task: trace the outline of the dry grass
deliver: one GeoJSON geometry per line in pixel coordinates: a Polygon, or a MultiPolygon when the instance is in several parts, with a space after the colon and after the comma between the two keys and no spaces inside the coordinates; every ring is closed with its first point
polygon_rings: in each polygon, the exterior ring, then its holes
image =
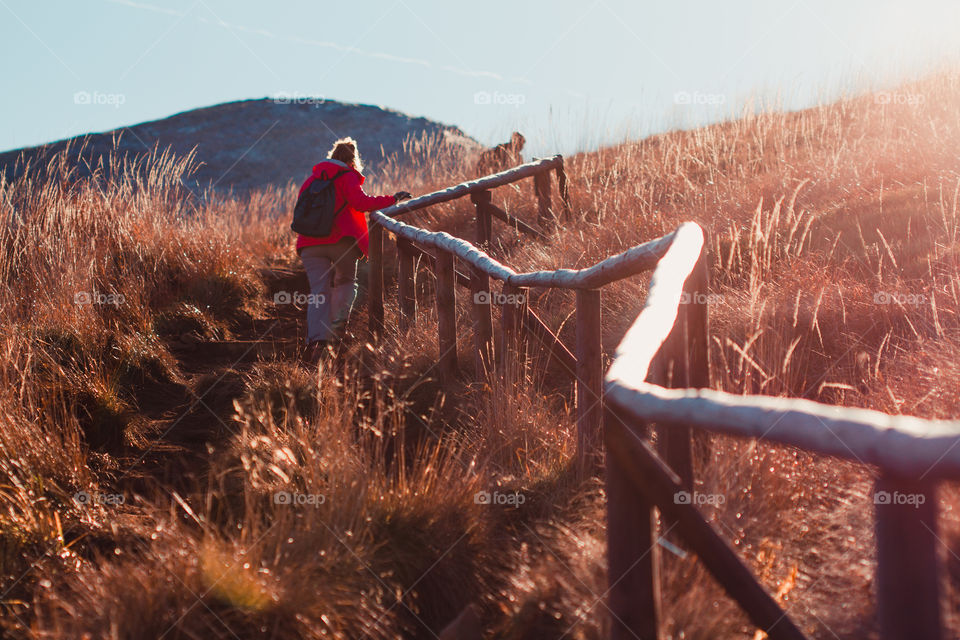
{"type": "MultiPolygon", "coordinates": [[[[405,334],[392,327],[376,350],[365,343],[361,309],[344,373],[318,377],[290,357],[298,315],[269,303],[283,267],[298,267],[283,218],[293,199],[290,188],[267,190],[242,199],[192,196],[180,186],[192,162],[156,153],[135,162],[115,159],[91,180],[76,180],[60,156],[16,183],[0,183],[0,320],[0,604],[7,636],[60,638],[360,638],[431,637],[470,603],[478,606],[489,638],[601,638],[606,630],[603,495],[599,481],[578,479],[569,467],[574,444],[570,381],[547,368],[538,352],[484,381],[469,376],[469,331],[460,332],[463,385],[444,395],[434,378],[436,321],[428,270],[420,272],[420,323],[405,334]],[[239,348],[238,357],[211,357],[194,345],[239,348]],[[474,498],[485,491],[506,503],[483,504],[474,498]],[[84,499],[119,495],[124,502],[84,499]]],[[[577,221],[549,246],[528,242],[502,230],[493,252],[518,269],[583,266],[694,219],[709,232],[712,270],[712,353],[714,386],[735,392],[787,395],[933,417],[956,417],[960,391],[960,164],[960,78],[946,72],[900,88],[896,94],[923,98],[885,104],[865,95],[797,113],[747,109],[739,120],[579,154],[566,162],[577,221]]],[[[700,446],[699,491],[724,497],[708,514],[813,637],[861,638],[873,635],[871,469],[762,444],[712,437],[700,446]]],[[[694,559],[664,553],[666,627],[675,638],[754,637],[749,625],[694,559]]],[[[471,176],[473,160],[442,150],[432,141],[410,141],[406,154],[371,180],[373,190],[425,192],[471,176]]],[[[641,277],[604,290],[604,351],[609,354],[643,303],[644,283],[641,277]]],[[[420,224],[473,237],[468,201],[437,206],[410,218],[420,224]]],[[[531,305],[564,339],[572,340],[571,298],[562,292],[535,292],[531,305]]],[[[537,217],[530,184],[497,190],[496,202],[527,220],[537,217]]],[[[957,493],[945,487],[943,538],[952,552],[960,549],[957,493]]],[[[958,601],[956,556],[946,554],[950,604],[958,601]]],[[[469,306],[460,300],[460,326],[469,327],[469,306]]]]}

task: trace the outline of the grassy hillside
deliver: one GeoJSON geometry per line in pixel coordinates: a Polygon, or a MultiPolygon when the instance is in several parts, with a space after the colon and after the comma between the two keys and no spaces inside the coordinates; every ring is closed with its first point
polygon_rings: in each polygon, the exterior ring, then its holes
{"type": "MultiPolygon", "coordinates": [[[[504,376],[478,381],[465,369],[462,387],[445,396],[432,376],[437,351],[428,270],[418,280],[424,314],[409,333],[391,329],[379,345],[369,346],[361,300],[342,374],[318,376],[296,360],[300,312],[272,295],[305,287],[285,220],[295,194],[275,188],[200,204],[178,186],[192,160],[153,153],[135,167],[118,159],[107,180],[76,177],[65,161],[53,160],[43,182],[26,177],[0,184],[0,319],[0,603],[4,630],[10,637],[89,638],[432,638],[468,604],[475,605],[490,638],[601,638],[606,627],[602,482],[578,479],[569,466],[575,444],[570,382],[547,367],[539,354],[504,376]],[[510,496],[510,504],[478,504],[480,490],[510,496]]],[[[500,228],[494,254],[517,269],[584,266],[694,219],[708,230],[711,255],[713,385],[728,391],[785,395],[931,417],[956,417],[960,390],[960,77],[950,72],[879,95],[860,96],[798,113],[747,111],[735,121],[602,149],[567,159],[576,221],[549,244],[530,243],[500,228]]],[[[702,443],[697,473],[702,491],[725,496],[710,515],[796,620],[815,637],[863,638],[874,634],[871,470],[770,445],[716,437],[702,443]]],[[[675,638],[755,637],[747,622],[693,559],[664,554],[666,625],[675,638]]],[[[389,164],[366,184],[372,190],[425,192],[471,176],[472,160],[409,142],[403,163],[389,164]]],[[[604,289],[604,351],[609,354],[642,306],[645,283],[639,278],[604,289]]],[[[942,535],[950,580],[946,597],[956,606],[960,525],[956,487],[945,487],[942,535]]],[[[535,293],[531,305],[563,338],[572,339],[572,297],[555,291],[535,293]]],[[[434,207],[411,220],[472,238],[469,201],[434,207]]],[[[495,202],[529,221],[536,216],[531,184],[495,191],[495,202]]],[[[461,321],[468,327],[469,309],[461,298],[461,321]]],[[[464,357],[472,337],[461,331],[464,357]]]]}

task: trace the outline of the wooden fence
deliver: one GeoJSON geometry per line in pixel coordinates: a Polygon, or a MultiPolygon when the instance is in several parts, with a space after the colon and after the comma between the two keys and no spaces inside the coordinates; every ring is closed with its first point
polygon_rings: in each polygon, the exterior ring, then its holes
{"type": "Polygon", "coordinates": [[[440,378],[447,384],[457,375],[456,285],[466,286],[473,297],[474,365],[480,377],[494,365],[492,300],[495,294],[508,301],[501,313],[502,361],[509,358],[524,337],[539,343],[576,381],[578,460],[582,469],[595,469],[604,448],[608,511],[608,594],[612,639],[660,639],[660,608],[658,512],[759,629],[775,640],[806,637],[691,500],[679,499],[694,492],[691,429],[775,441],[825,455],[850,459],[881,468],[875,494],[878,567],[878,609],[883,639],[940,639],[941,632],[935,481],[960,475],[960,422],[939,422],[831,406],[809,401],[758,396],[737,396],[710,390],[708,347],[708,273],[702,228],[686,222],[667,236],[639,245],[588,268],[519,273],[495,260],[481,248],[491,245],[493,217],[535,237],[543,234],[492,204],[491,189],[525,178],[534,178],[540,221],[546,233],[557,219],[550,203],[550,171],[557,173],[564,216],[570,216],[562,158],[557,156],[420,197],[371,214],[370,323],[375,334],[383,330],[383,244],[387,230],[397,238],[399,325],[412,326],[417,312],[415,296],[416,260],[426,261],[433,268],[436,290],[440,378]],[[624,338],[604,379],[601,343],[601,289],[605,284],[649,270],[654,270],[644,308],[624,338]],[[428,231],[396,220],[395,216],[469,195],[476,208],[477,246],[443,232],[428,231]],[[526,303],[530,287],[566,288],[576,291],[576,346],[571,352],[526,303]],[[657,427],[657,451],[647,441],[648,426],[657,427]],[[491,279],[502,283],[499,295],[491,290],[491,279]],[[923,500],[901,501],[896,496],[923,496],[923,500]]]}
{"type": "Polygon", "coordinates": [[[804,635],[699,511],[694,500],[679,499],[693,492],[690,432],[693,428],[748,438],[764,439],[880,468],[874,494],[877,550],[877,609],[882,639],[938,639],[943,636],[940,609],[936,484],[942,478],[960,478],[960,422],[933,421],[860,409],[836,407],[806,400],[728,394],[709,389],[706,306],[684,304],[705,298],[706,284],[701,239],[677,238],[654,270],[645,306],[617,349],[605,379],[604,432],[608,497],[608,561],[613,638],[659,638],[660,615],[656,508],[757,627],[775,639],[803,639],[804,635]],[[661,456],[649,445],[645,435],[649,424],[657,425],[661,456]]]}
{"type": "MultiPolygon", "coordinates": [[[[477,203],[477,221],[485,217],[493,210],[489,189],[529,177],[535,178],[541,218],[556,219],[544,199],[550,183],[541,176],[552,169],[563,177],[562,156],[556,156],[399,204],[371,215],[370,323],[374,334],[381,332],[383,324],[383,252],[384,230],[396,236],[398,259],[398,325],[406,328],[415,322],[417,310],[414,296],[417,259],[432,265],[435,278],[439,353],[438,370],[442,383],[451,383],[459,369],[456,341],[456,284],[464,285],[472,296],[473,356],[477,377],[482,376],[494,366],[494,335],[492,302],[505,299],[501,316],[501,364],[515,352],[520,340],[530,340],[545,347],[552,360],[576,380],[578,460],[584,465],[593,463],[599,450],[602,413],[603,360],[601,345],[601,286],[652,269],[677,234],[690,233],[696,225],[686,225],[665,237],[632,248],[587,268],[519,273],[495,260],[479,247],[444,232],[431,232],[399,221],[392,216],[468,195],[477,203]],[[576,342],[574,351],[567,347],[527,304],[531,287],[571,289],[576,292],[576,342]],[[491,280],[500,282],[500,292],[491,289],[491,280]],[[457,269],[462,263],[466,272],[457,269]]],[[[478,240],[488,244],[491,237],[491,225],[477,222],[478,240]]],[[[502,210],[494,216],[521,230],[523,223],[502,210]]],[[[565,203],[565,177],[559,179],[561,198],[565,203]]]]}
{"type": "MultiPolygon", "coordinates": [[[[383,326],[383,225],[379,222],[434,205],[469,196],[475,207],[476,238],[477,246],[488,248],[493,238],[493,219],[497,218],[522,233],[541,238],[551,231],[556,221],[550,197],[550,172],[555,171],[564,216],[569,219],[570,212],[563,158],[559,155],[550,158],[538,160],[506,171],[398,203],[371,215],[369,234],[370,246],[369,315],[371,329],[378,334],[383,326]],[[525,178],[534,178],[540,220],[544,228],[539,230],[506,212],[492,202],[492,189],[519,181],[525,178]]],[[[400,298],[404,322],[415,316],[415,301],[411,287],[415,275],[412,268],[417,257],[428,257],[432,263],[436,260],[405,240],[398,243],[400,279],[397,286],[402,290],[400,298]]]]}

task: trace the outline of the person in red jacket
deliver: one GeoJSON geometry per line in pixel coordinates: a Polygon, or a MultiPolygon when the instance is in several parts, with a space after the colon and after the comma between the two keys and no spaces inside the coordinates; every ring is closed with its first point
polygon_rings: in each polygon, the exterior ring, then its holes
{"type": "Polygon", "coordinates": [[[359,259],[368,255],[369,243],[367,221],[364,213],[385,208],[410,197],[409,193],[401,191],[393,195],[370,196],[361,188],[364,180],[362,163],[356,142],[348,137],[335,142],[326,160],[315,165],[311,174],[301,186],[300,194],[317,178],[328,179],[345,170],[334,182],[336,195],[335,208],[338,212],[329,235],[324,237],[311,237],[298,234],[296,248],[307,274],[311,291],[307,307],[307,357],[315,363],[341,335],[358,292],[357,271],[359,259]]]}

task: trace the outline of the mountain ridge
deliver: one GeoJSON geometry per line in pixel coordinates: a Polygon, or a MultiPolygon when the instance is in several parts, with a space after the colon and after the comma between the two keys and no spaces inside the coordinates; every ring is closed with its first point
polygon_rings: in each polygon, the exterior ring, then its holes
{"type": "Polygon", "coordinates": [[[182,111],[166,117],[106,131],[85,134],[40,145],[0,152],[0,168],[8,181],[20,176],[27,166],[37,166],[54,153],[69,150],[70,161],[82,177],[113,151],[127,156],[148,153],[156,147],[183,156],[195,150],[198,165],[187,187],[199,191],[210,187],[241,192],[291,181],[298,182],[308,175],[313,164],[324,157],[335,139],[346,136],[356,138],[368,173],[376,173],[386,159],[401,152],[406,140],[425,138],[437,145],[454,145],[469,153],[482,147],[457,127],[380,106],[296,96],[238,100],[182,111]]]}

